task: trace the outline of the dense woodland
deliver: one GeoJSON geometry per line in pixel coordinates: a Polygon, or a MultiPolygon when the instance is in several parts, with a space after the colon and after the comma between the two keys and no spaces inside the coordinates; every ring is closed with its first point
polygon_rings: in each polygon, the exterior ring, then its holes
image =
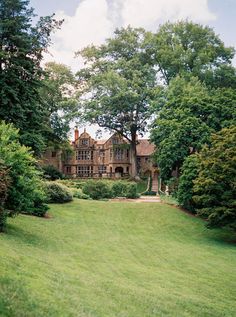
{"type": "MultiPolygon", "coordinates": [[[[68,66],[51,62],[42,67],[43,53],[49,49],[51,42],[51,34],[61,26],[64,21],[56,21],[53,16],[42,17],[33,23],[34,11],[29,5],[29,0],[1,0],[0,5],[0,155],[0,230],[4,229],[7,217],[21,212],[44,216],[47,209],[47,200],[41,171],[37,160],[48,146],[68,148],[69,123],[73,120],[98,124],[102,128],[119,133],[130,142],[134,162],[136,162],[136,133],[141,135],[150,130],[151,139],[157,149],[153,159],[158,164],[162,181],[170,187],[180,204],[189,211],[207,219],[207,227],[229,227],[236,230],[236,150],[236,72],[232,62],[235,53],[233,48],[227,47],[211,28],[188,21],[164,24],[154,34],[143,29],[130,27],[117,29],[112,37],[99,47],[91,46],[75,53],[84,59],[85,66],[74,75],[68,66]],[[177,177],[173,178],[173,171],[177,171],[177,177]]],[[[136,177],[137,167],[134,163],[132,174],[136,177]]]]}

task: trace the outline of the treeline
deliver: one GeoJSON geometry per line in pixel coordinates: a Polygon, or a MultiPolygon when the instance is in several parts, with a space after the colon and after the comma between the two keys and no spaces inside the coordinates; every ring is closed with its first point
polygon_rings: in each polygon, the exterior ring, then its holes
{"type": "MultiPolygon", "coordinates": [[[[182,206],[207,218],[210,227],[235,226],[235,144],[236,98],[236,74],[232,62],[235,49],[227,47],[211,28],[187,21],[163,24],[155,34],[140,28],[134,29],[130,27],[116,30],[114,36],[98,47],[92,45],[76,53],[84,58],[85,66],[75,76],[67,66],[49,63],[42,67],[43,54],[51,44],[51,34],[60,27],[63,21],[56,21],[53,16],[40,18],[37,23],[33,23],[34,13],[27,0],[1,0],[0,5],[0,112],[1,128],[0,171],[1,175],[0,188],[1,210],[7,209],[9,214],[21,211],[37,212],[43,214],[46,208],[36,160],[48,146],[66,147],[70,120],[75,119],[82,120],[119,133],[130,142],[133,162],[132,167],[132,177],[137,177],[136,150],[137,140],[136,135],[151,131],[151,139],[157,149],[154,159],[159,166],[162,180],[170,187],[182,206]],[[22,162],[17,166],[16,161],[22,162]]],[[[2,219],[7,215],[3,212],[2,219]]]]}

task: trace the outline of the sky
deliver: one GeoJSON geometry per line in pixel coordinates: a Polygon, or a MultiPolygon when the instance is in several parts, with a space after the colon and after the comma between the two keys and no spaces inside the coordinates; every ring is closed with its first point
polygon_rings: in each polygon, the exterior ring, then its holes
{"type": "MultiPolygon", "coordinates": [[[[153,32],[157,31],[159,25],[169,21],[173,22],[178,20],[185,19],[191,20],[212,27],[224,42],[226,46],[232,46],[236,48],[236,39],[235,35],[236,25],[236,0],[30,0],[30,5],[35,9],[35,13],[41,16],[50,15],[55,12],[57,18],[64,19],[63,27],[52,36],[53,45],[49,49],[50,54],[45,56],[45,61],[54,61],[65,64],[71,67],[73,71],[77,71],[82,62],[74,57],[74,53],[84,47],[91,44],[99,45],[107,38],[111,37],[115,28],[131,25],[133,27],[142,27],[153,32]]],[[[233,62],[236,66],[236,57],[233,62]]],[[[92,128],[93,135],[94,129],[92,128]]]]}

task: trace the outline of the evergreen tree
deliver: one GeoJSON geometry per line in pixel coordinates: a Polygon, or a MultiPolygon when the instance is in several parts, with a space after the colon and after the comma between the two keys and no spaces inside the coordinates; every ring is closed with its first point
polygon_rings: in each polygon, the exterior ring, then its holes
{"type": "Polygon", "coordinates": [[[193,187],[194,194],[193,199],[197,207],[199,216],[200,215],[207,218],[208,222],[208,227],[212,228],[229,226],[236,230],[236,126],[223,129],[218,133],[213,135],[211,139],[211,146],[205,146],[199,155],[199,171],[193,187]]]}
{"type": "Polygon", "coordinates": [[[41,83],[42,69],[40,65],[43,57],[43,53],[50,44],[50,35],[52,31],[60,26],[61,22],[58,22],[51,16],[40,18],[34,27],[32,21],[35,16],[32,8],[29,8],[29,0],[1,0],[0,5],[0,85],[1,89],[0,98],[0,119],[10,122],[20,129],[21,142],[32,147],[37,155],[40,153],[44,146],[45,138],[44,131],[49,128],[47,125],[48,112],[40,101],[39,90],[41,83]]]}

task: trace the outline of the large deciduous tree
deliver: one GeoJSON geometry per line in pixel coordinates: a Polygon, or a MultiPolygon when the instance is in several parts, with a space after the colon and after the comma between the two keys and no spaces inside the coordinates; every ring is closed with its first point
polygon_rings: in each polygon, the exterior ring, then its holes
{"type": "Polygon", "coordinates": [[[142,29],[133,29],[129,27],[125,29],[116,30],[113,38],[108,39],[105,44],[98,47],[92,46],[86,48],[78,53],[84,58],[86,64],[85,68],[78,72],[78,76],[84,85],[81,94],[80,102],[83,107],[85,120],[98,125],[111,131],[116,131],[130,142],[133,160],[132,169],[132,175],[136,176],[137,172],[136,155],[137,134],[146,132],[147,124],[150,114],[149,107],[158,89],[157,85],[156,70],[145,47],[146,32],[142,29]]]}
{"type": "Polygon", "coordinates": [[[163,178],[167,179],[171,177],[171,172],[175,169],[179,170],[185,159],[189,154],[200,150],[203,144],[209,142],[211,133],[218,131],[224,127],[228,127],[236,123],[236,73],[231,61],[235,51],[231,48],[226,48],[224,44],[211,28],[189,22],[180,22],[176,23],[167,23],[161,26],[156,35],[150,35],[148,51],[152,53],[152,58],[165,84],[165,88],[161,97],[156,102],[154,109],[156,117],[151,134],[151,138],[157,147],[157,156],[163,178]]]}
{"type": "Polygon", "coordinates": [[[154,61],[158,65],[160,73],[167,84],[178,75],[186,77],[193,76],[198,77],[200,80],[213,87],[236,87],[236,81],[235,70],[232,66],[232,59],[234,55],[234,49],[231,47],[226,47],[221,39],[214,32],[210,27],[187,21],[181,21],[174,23],[166,23],[160,27],[157,33],[150,37],[151,43],[148,48],[152,52],[154,61]]]}
{"type": "Polygon", "coordinates": [[[29,0],[0,0],[0,85],[1,89],[0,98],[0,119],[10,122],[20,129],[21,142],[32,147],[37,154],[41,151],[45,140],[43,133],[48,115],[47,109],[41,103],[38,89],[41,85],[42,70],[40,63],[43,57],[43,53],[50,44],[50,35],[52,31],[60,26],[61,22],[57,22],[52,16],[44,17],[40,18],[34,26],[31,21],[35,16],[32,8],[29,8],[29,0]]]}

